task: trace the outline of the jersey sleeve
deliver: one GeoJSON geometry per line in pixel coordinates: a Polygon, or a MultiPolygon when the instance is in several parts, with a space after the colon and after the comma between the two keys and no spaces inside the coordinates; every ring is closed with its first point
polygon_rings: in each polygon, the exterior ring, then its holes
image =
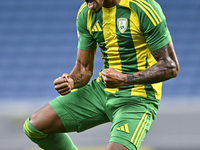
{"type": "Polygon", "coordinates": [[[146,41],[151,52],[152,51],[157,50],[168,44],[172,39],[166,23],[166,19],[161,8],[159,4],[153,0],[149,0],[145,1],[141,0],[139,5],[138,5],[142,11],[141,15],[139,16],[140,24],[140,29],[144,34],[146,41]]]}
{"type": "Polygon", "coordinates": [[[97,44],[95,40],[88,30],[87,28],[87,24],[88,10],[86,3],[84,3],[80,8],[78,13],[77,18],[76,24],[78,37],[78,49],[85,50],[91,50],[97,47],[97,44]]]}

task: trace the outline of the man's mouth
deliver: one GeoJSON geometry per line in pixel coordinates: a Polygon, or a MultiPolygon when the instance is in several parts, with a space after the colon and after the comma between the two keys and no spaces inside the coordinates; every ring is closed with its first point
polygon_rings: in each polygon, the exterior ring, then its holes
{"type": "Polygon", "coordinates": [[[101,8],[98,9],[96,8],[97,9],[93,8],[97,6],[94,6],[95,4],[94,0],[85,0],[85,1],[87,4],[88,8],[94,12],[94,13],[98,13],[101,9],[101,8]]]}
{"type": "Polygon", "coordinates": [[[88,8],[91,9],[93,8],[94,3],[92,2],[88,2],[88,8]]]}
{"type": "Polygon", "coordinates": [[[94,4],[93,0],[85,0],[87,4],[89,9],[92,9],[94,4]]]}

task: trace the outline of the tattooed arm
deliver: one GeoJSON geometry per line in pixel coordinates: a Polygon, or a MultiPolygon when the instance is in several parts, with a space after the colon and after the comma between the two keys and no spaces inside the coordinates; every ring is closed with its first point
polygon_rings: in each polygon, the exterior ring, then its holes
{"type": "Polygon", "coordinates": [[[96,49],[90,50],[91,51],[86,51],[78,49],[77,54],[77,58],[76,63],[71,73],[70,74],[64,73],[61,77],[57,78],[54,82],[55,88],[61,95],[65,95],[69,93],[74,88],[78,88],[83,86],[87,84],[92,76],[93,74],[94,58],[96,51],[96,49]]]}
{"type": "Polygon", "coordinates": [[[152,54],[157,61],[158,62],[151,67],[144,71],[139,72],[132,74],[128,74],[127,77],[127,83],[128,85],[137,84],[150,84],[160,82],[176,77],[178,74],[179,69],[179,65],[174,49],[173,44],[171,41],[170,43],[163,47],[155,51],[152,51],[152,54]]]}
{"type": "Polygon", "coordinates": [[[157,50],[151,52],[154,57],[157,61],[158,62],[146,70],[138,72],[131,74],[123,74],[118,72],[112,68],[104,69],[102,72],[102,76],[104,80],[106,87],[114,87],[130,85],[139,84],[151,84],[164,81],[177,76],[178,74],[179,69],[179,65],[174,49],[173,44],[171,41],[170,43],[163,47],[157,50]]]}

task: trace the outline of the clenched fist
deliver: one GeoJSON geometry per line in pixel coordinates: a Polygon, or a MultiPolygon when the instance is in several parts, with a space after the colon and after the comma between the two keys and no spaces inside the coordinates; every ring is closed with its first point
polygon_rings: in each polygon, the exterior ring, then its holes
{"type": "Polygon", "coordinates": [[[113,68],[107,68],[105,69],[101,72],[102,74],[103,79],[106,87],[111,88],[115,88],[121,86],[125,86],[127,85],[126,81],[127,83],[127,75],[125,74],[123,74],[117,71],[113,68]]]}
{"type": "Polygon", "coordinates": [[[54,82],[55,89],[56,89],[58,93],[62,95],[66,95],[66,94],[70,93],[74,86],[74,82],[73,79],[68,75],[70,74],[64,73],[62,76],[57,78],[54,82]]]}

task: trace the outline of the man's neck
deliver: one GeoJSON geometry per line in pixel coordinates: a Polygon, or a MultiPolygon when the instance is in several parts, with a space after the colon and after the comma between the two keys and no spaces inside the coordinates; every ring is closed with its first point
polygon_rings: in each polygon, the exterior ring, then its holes
{"type": "Polygon", "coordinates": [[[114,7],[115,6],[119,4],[120,0],[104,0],[104,2],[103,7],[108,8],[114,7]]]}

